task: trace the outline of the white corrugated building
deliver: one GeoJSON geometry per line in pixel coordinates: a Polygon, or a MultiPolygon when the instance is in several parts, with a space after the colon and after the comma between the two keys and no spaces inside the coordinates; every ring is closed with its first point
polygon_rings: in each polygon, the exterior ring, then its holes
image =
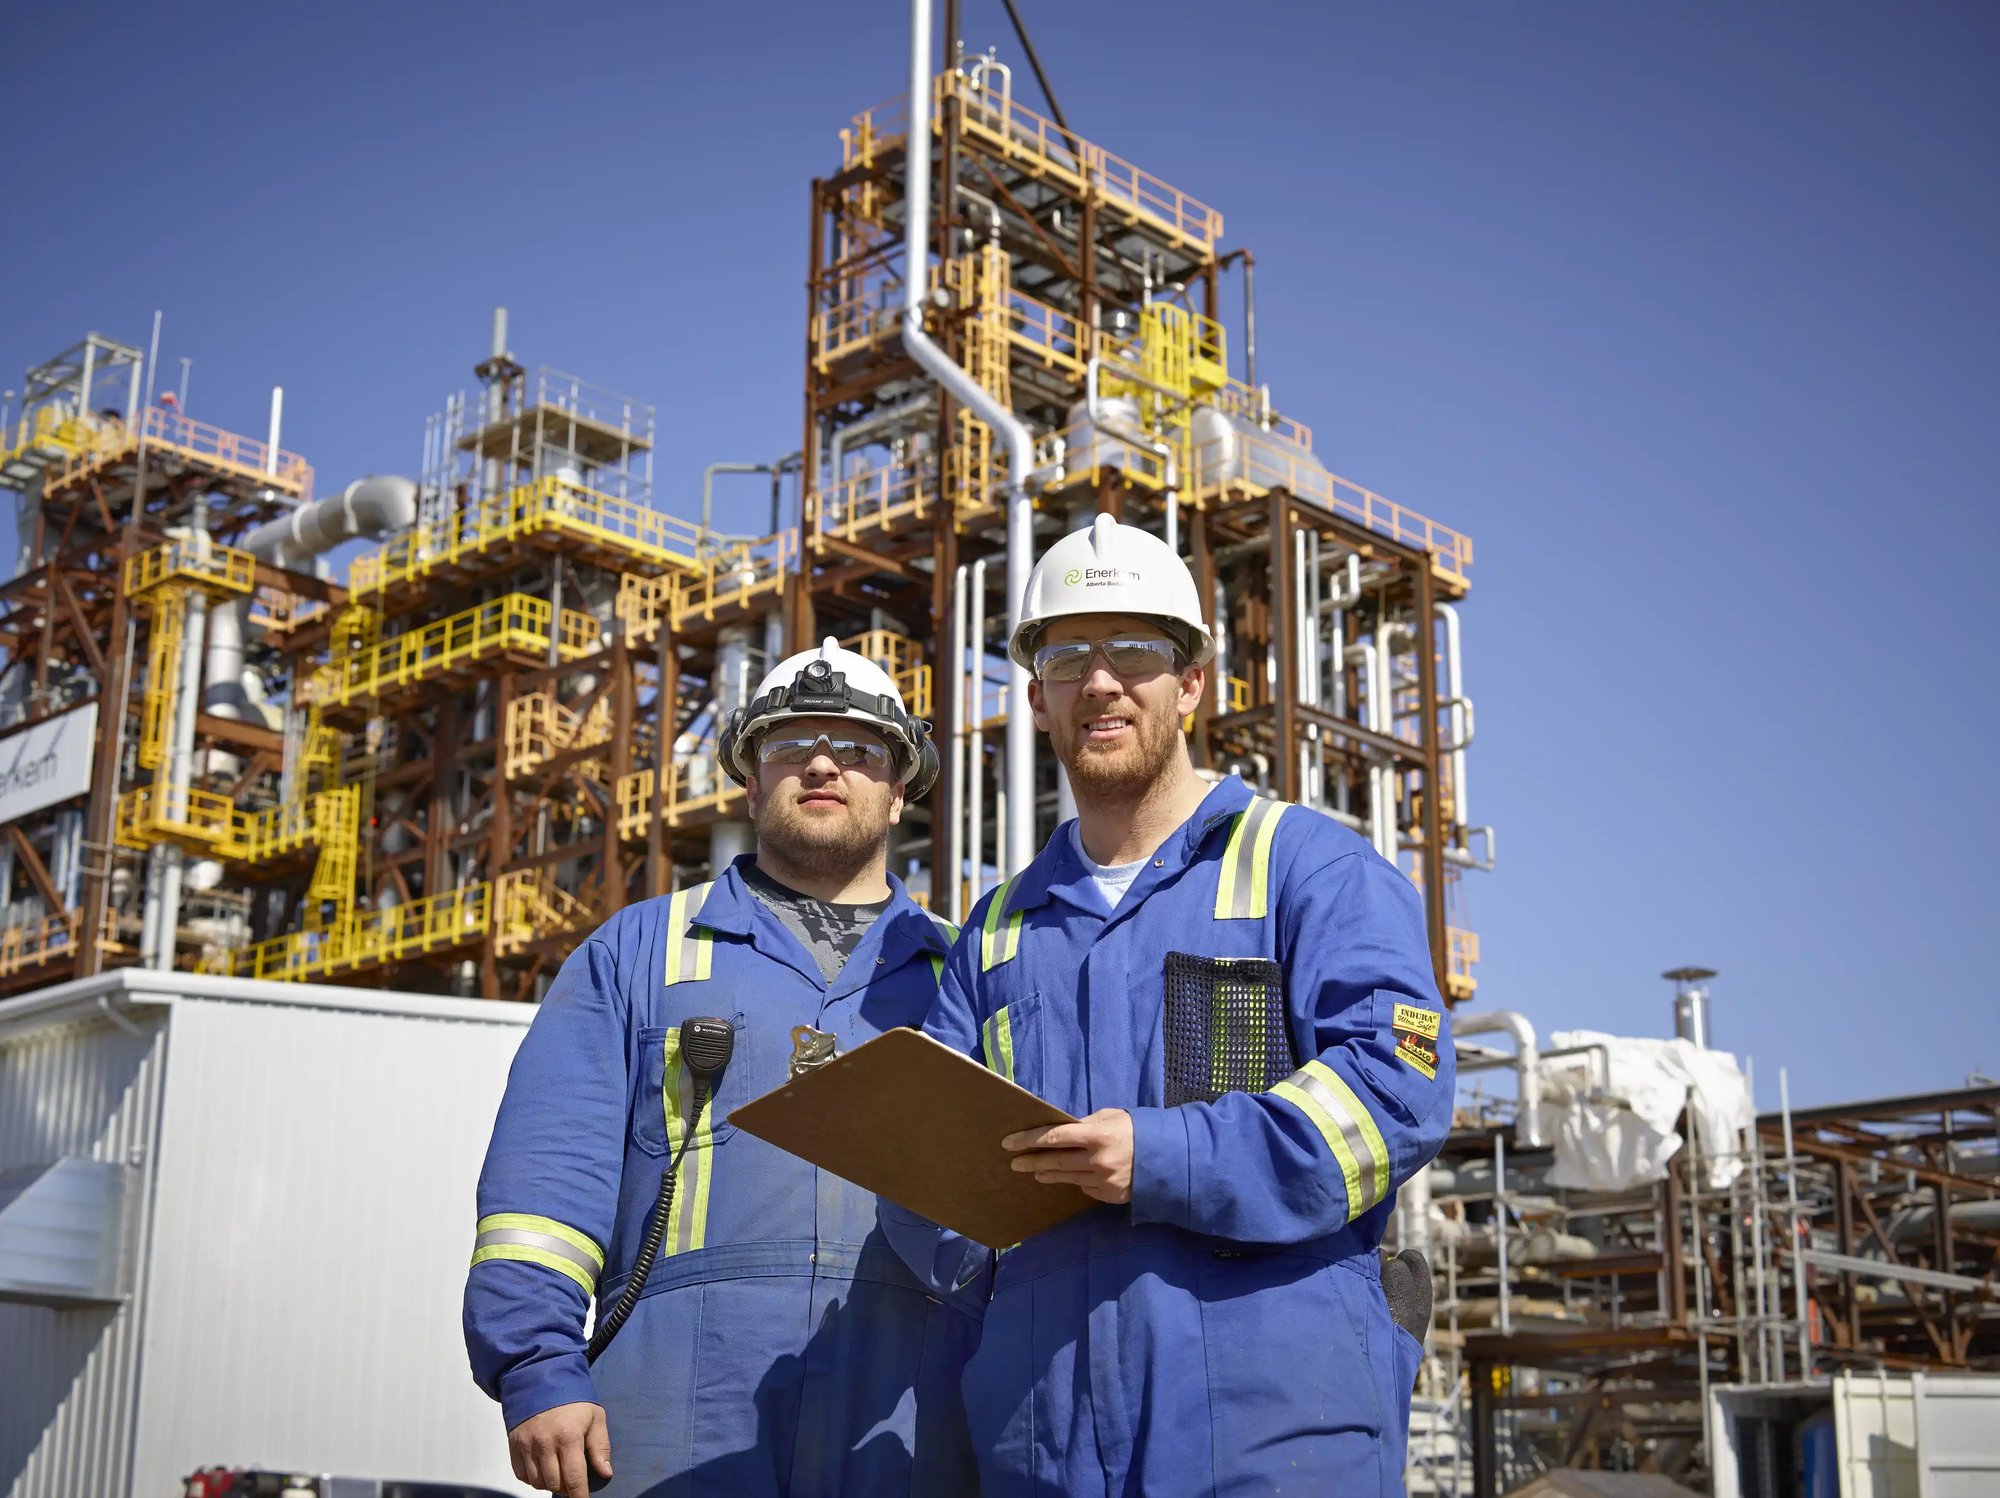
{"type": "Polygon", "coordinates": [[[533,1008],[362,990],[125,970],[0,1002],[0,1492],[11,1498],[173,1498],[188,1471],[216,1464],[482,1484],[514,1493],[498,1411],[471,1383],[460,1334],[460,1295],[473,1231],[475,1179],[510,1062],[533,1008]]]}

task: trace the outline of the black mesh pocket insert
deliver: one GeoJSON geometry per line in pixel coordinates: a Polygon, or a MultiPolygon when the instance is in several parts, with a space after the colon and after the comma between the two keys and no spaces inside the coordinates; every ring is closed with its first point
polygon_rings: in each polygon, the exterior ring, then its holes
{"type": "Polygon", "coordinates": [[[1292,1073],[1293,1066],[1285,1013],[1282,972],[1279,963],[1268,958],[1217,959],[1169,951],[1165,959],[1164,1046],[1166,1106],[1213,1100],[1230,1091],[1263,1092],[1292,1073]]]}

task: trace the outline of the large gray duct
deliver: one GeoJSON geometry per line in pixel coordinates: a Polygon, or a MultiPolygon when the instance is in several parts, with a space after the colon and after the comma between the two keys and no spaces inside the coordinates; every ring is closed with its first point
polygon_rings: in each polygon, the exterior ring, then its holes
{"type": "MultiPolygon", "coordinates": [[[[251,530],[239,546],[261,560],[291,570],[303,570],[313,558],[361,536],[380,538],[415,525],[418,486],[408,478],[378,474],[358,480],[341,492],[292,511],[251,530]]],[[[247,697],[242,686],[246,600],[238,595],[216,603],[210,617],[205,666],[204,708],[220,717],[240,719],[246,716],[247,697]]]]}

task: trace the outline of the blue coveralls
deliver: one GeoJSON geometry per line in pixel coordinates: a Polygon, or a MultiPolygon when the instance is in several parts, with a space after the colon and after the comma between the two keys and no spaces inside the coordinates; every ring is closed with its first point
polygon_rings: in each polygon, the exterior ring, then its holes
{"type": "MultiPolygon", "coordinates": [[[[979,903],[953,952],[927,1031],[1078,1117],[1109,1106],[1132,1113],[1134,1157],[1131,1205],[1101,1206],[999,1255],[982,1337],[962,1382],[985,1495],[1401,1494],[1409,1402],[1421,1349],[1391,1319],[1380,1285],[1378,1249],[1399,1185],[1437,1152],[1449,1126],[1455,1076],[1449,1034],[1433,980],[1420,899],[1410,881],[1344,826],[1311,810],[1262,799],[1233,777],[1216,786],[1110,913],[1062,828],[1027,870],[979,903]],[[1167,954],[1231,962],[1179,964],[1222,981],[1247,958],[1275,959],[1283,974],[1263,1087],[1165,1107],[1167,954]]],[[[882,1219],[901,1252],[935,1286],[981,1283],[986,1252],[885,1202],[882,1219]]]]}
{"type": "Polygon", "coordinates": [[[723,1122],[733,1108],[785,1082],[798,1024],[834,1034],[843,1053],[888,1028],[919,1024],[931,1006],[953,929],[916,906],[892,875],[892,899],[829,988],[810,954],[744,884],[739,862],[714,883],[628,907],[571,954],[541,1006],[513,1065],[478,1188],[478,1233],[464,1298],[464,1327],[476,1381],[501,1402],[506,1426],[569,1401],[599,1401],[606,1409],[616,1478],[606,1493],[666,1498],[700,1495],[962,1494],[976,1484],[957,1383],[983,1308],[976,1294],[927,1293],[882,1236],[873,1196],[723,1122]],[[584,1314],[594,1290],[601,1311],[617,1302],[693,1102],[680,1057],[680,1024],[701,1015],[727,1018],[735,1028],[733,1056],[680,1167],[669,1231],[632,1317],[593,1369],[585,1362],[584,1314]]]}

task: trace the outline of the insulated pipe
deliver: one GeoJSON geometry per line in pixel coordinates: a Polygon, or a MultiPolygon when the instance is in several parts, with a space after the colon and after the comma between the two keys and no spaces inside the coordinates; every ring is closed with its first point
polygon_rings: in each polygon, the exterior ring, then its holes
{"type": "Polygon", "coordinates": [[[1439,601],[1434,606],[1437,615],[1444,622],[1446,645],[1446,702],[1453,715],[1453,742],[1449,753],[1452,768],[1454,821],[1461,827],[1470,827],[1465,786],[1465,750],[1472,738],[1473,724],[1471,704],[1464,694],[1463,685],[1459,617],[1454,605],[1439,601]]]}
{"type": "Polygon", "coordinates": [[[831,487],[837,487],[845,481],[844,461],[847,449],[857,437],[890,427],[932,408],[936,397],[928,392],[922,395],[870,414],[855,422],[834,431],[830,439],[831,465],[831,487]]]}
{"type": "MultiPolygon", "coordinates": [[[[1348,649],[1347,659],[1362,666],[1362,680],[1366,694],[1364,726],[1378,732],[1381,715],[1380,689],[1377,677],[1378,650],[1372,642],[1362,642],[1348,649]]],[[[1370,831],[1373,844],[1379,853],[1383,848],[1382,826],[1385,819],[1385,789],[1380,766],[1371,758],[1369,766],[1370,831]]]]}
{"type": "Polygon", "coordinates": [[[1505,1033],[1514,1039],[1516,1050],[1512,1065],[1517,1074],[1519,1090],[1515,1132],[1517,1141],[1523,1148],[1541,1148],[1544,1142],[1538,1116],[1542,1092],[1541,1066],[1534,1027],[1525,1015],[1511,1011],[1478,1011],[1453,1018],[1452,1028],[1454,1040],[1480,1034],[1505,1033]]]}
{"type": "MultiPolygon", "coordinates": [[[[1034,442],[1025,424],[954,362],[923,330],[923,310],[928,281],[931,180],[931,0],[912,0],[905,202],[903,343],[913,359],[1007,444],[1010,464],[1005,485],[1008,542],[1007,619],[1009,637],[1019,621],[1033,557],[1033,518],[1029,492],[1034,442]]],[[[1028,674],[1010,658],[1006,738],[1010,820],[1005,832],[1011,867],[1024,868],[1034,855],[1034,729],[1027,696],[1028,674]]]]}
{"type": "MultiPolygon", "coordinates": [[[[962,868],[965,803],[965,683],[966,673],[965,652],[968,629],[968,565],[960,564],[956,570],[947,655],[947,686],[945,699],[954,704],[949,757],[949,805],[952,812],[943,825],[944,846],[940,872],[948,882],[941,902],[945,917],[954,924],[963,924],[962,868]]],[[[934,903],[940,892],[933,890],[934,903]]]]}
{"type": "Polygon", "coordinates": [[[702,509],[699,545],[705,546],[712,532],[712,494],[714,477],[719,474],[771,474],[776,475],[776,465],[761,463],[740,463],[720,462],[707,465],[703,475],[702,509]]]}
{"type": "MultiPolygon", "coordinates": [[[[381,536],[409,529],[415,523],[417,485],[405,478],[383,474],[358,480],[339,493],[296,509],[251,530],[238,545],[258,559],[291,570],[357,536],[381,536]]],[[[204,707],[216,716],[237,719],[244,717],[245,697],[241,685],[247,600],[239,594],[218,601],[212,610],[206,651],[204,707]]]]}
{"type": "Polygon", "coordinates": [[[1212,611],[1215,652],[1213,663],[1216,691],[1216,709],[1219,715],[1229,712],[1228,683],[1229,650],[1228,627],[1228,600],[1224,585],[1219,576],[1214,583],[1212,611]]]}
{"type": "MultiPolygon", "coordinates": [[[[1379,628],[1376,661],[1380,690],[1380,707],[1377,730],[1387,738],[1394,734],[1393,671],[1397,635],[1407,635],[1414,644],[1416,632],[1407,624],[1391,620],[1382,622],[1379,628]]],[[[1387,811],[1383,847],[1384,857],[1395,862],[1399,851],[1399,835],[1396,823],[1396,773],[1392,762],[1385,762],[1380,768],[1387,811]]]]}
{"type": "Polygon", "coordinates": [[[1165,540],[1170,550],[1179,556],[1179,520],[1180,510],[1175,459],[1171,447],[1163,442],[1152,442],[1149,447],[1163,459],[1166,497],[1165,540]]]}
{"type": "Polygon", "coordinates": [[[975,902],[983,890],[984,847],[983,840],[985,749],[983,723],[986,608],[986,558],[971,564],[969,647],[967,669],[968,703],[966,718],[969,730],[968,783],[965,811],[968,833],[970,896],[975,902]]]}

